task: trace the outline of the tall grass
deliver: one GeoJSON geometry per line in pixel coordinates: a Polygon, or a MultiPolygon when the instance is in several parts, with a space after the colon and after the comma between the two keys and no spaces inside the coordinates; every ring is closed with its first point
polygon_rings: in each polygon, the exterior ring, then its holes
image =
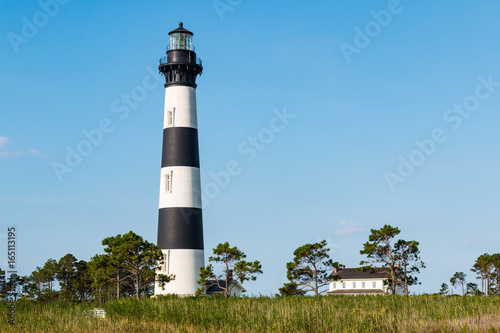
{"type": "Polygon", "coordinates": [[[138,300],[128,299],[110,302],[104,305],[107,313],[107,319],[97,319],[87,315],[91,305],[79,305],[64,303],[37,304],[33,302],[19,303],[17,309],[17,321],[15,326],[8,325],[6,307],[0,322],[0,332],[182,332],[500,332],[500,297],[489,297],[385,296],[327,296],[315,298],[304,297],[284,298],[245,298],[241,299],[209,298],[187,298],[165,297],[138,300]]]}

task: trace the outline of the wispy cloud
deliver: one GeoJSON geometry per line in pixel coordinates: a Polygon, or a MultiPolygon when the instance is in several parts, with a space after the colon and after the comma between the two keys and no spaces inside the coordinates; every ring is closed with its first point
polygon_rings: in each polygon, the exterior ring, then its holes
{"type": "Polygon", "coordinates": [[[359,226],[357,222],[349,221],[341,221],[336,224],[340,227],[333,230],[332,233],[334,235],[351,234],[362,233],[368,231],[368,229],[365,229],[359,226]]]}
{"type": "MultiPolygon", "coordinates": [[[[0,158],[5,157],[15,157],[19,156],[26,155],[34,156],[42,158],[47,157],[39,151],[35,149],[27,149],[29,150],[19,151],[0,151],[0,158]]],[[[9,140],[8,138],[0,136],[0,147],[4,146],[9,140]]]]}
{"type": "Polygon", "coordinates": [[[15,152],[0,152],[0,157],[10,157],[23,155],[23,152],[21,151],[17,151],[15,152]]]}
{"type": "Polygon", "coordinates": [[[30,149],[26,151],[27,154],[38,157],[45,158],[46,156],[37,150],[35,149],[30,149]]]}
{"type": "MultiPolygon", "coordinates": [[[[25,196],[21,197],[11,196],[0,196],[0,201],[5,202],[25,203],[30,204],[58,204],[65,203],[63,204],[72,203],[80,203],[81,201],[76,199],[64,198],[46,197],[48,196],[38,197],[29,197],[25,196]]],[[[0,240],[6,234],[0,233],[0,240]]]]}
{"type": "Polygon", "coordinates": [[[4,152],[0,152],[0,157],[13,157],[25,155],[29,155],[38,157],[43,158],[46,156],[34,149],[29,149],[31,150],[23,151],[18,151],[10,152],[8,151],[4,152]]]}
{"type": "Polygon", "coordinates": [[[467,239],[461,241],[465,244],[474,244],[475,242],[475,241],[467,239]]]}

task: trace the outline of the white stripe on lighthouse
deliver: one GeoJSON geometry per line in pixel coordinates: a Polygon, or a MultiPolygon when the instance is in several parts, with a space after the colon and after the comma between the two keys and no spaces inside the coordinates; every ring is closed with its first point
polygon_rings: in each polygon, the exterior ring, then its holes
{"type": "Polygon", "coordinates": [[[186,249],[162,249],[165,259],[165,263],[162,267],[162,270],[157,273],[164,274],[173,274],[176,276],[174,280],[165,284],[164,291],[156,282],[155,287],[155,295],[164,294],[176,294],[180,296],[189,296],[194,295],[199,287],[198,281],[200,272],[200,267],[204,266],[204,250],[186,249]]]}
{"type": "Polygon", "coordinates": [[[164,128],[173,127],[186,127],[197,128],[196,92],[195,88],[187,86],[168,86],[165,90],[164,126],[164,128]],[[171,118],[171,114],[168,113],[173,111],[173,119],[171,118]]]}
{"type": "Polygon", "coordinates": [[[161,169],[160,193],[159,208],[182,207],[197,208],[201,208],[201,195],[200,191],[201,187],[200,176],[200,169],[195,167],[177,166],[170,166],[161,169]]]}

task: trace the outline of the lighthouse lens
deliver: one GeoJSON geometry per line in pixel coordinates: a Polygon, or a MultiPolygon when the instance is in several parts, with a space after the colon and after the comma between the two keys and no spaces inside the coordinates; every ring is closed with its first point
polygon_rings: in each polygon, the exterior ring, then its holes
{"type": "Polygon", "coordinates": [[[184,33],[172,33],[170,36],[170,48],[171,50],[175,49],[186,50],[193,50],[192,41],[192,37],[190,34],[184,33]]]}

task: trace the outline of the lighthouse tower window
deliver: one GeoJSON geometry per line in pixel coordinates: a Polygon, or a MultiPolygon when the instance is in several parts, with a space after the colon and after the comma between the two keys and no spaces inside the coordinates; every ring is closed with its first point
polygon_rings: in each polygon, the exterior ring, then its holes
{"type": "Polygon", "coordinates": [[[165,174],[165,192],[168,193],[172,193],[172,181],[173,171],[170,171],[170,173],[165,174]]]}
{"type": "Polygon", "coordinates": [[[162,272],[167,273],[168,275],[169,271],[169,266],[168,266],[170,254],[170,250],[168,250],[166,255],[164,252],[163,257],[163,259],[162,272]]]}
{"type": "Polygon", "coordinates": [[[167,111],[167,126],[172,127],[174,126],[175,112],[175,108],[173,108],[167,111]]]}

